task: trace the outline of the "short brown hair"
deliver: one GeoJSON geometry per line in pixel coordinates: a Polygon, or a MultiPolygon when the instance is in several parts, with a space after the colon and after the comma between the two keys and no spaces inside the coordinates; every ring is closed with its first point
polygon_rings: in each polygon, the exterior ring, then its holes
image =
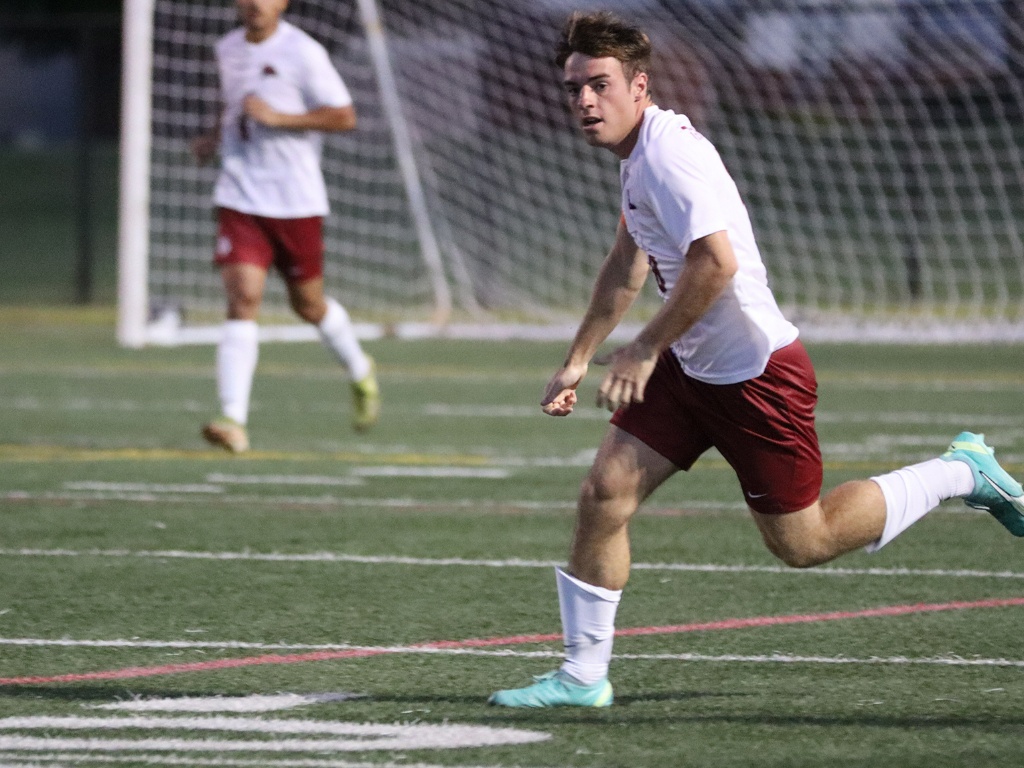
{"type": "Polygon", "coordinates": [[[626,79],[631,82],[639,72],[649,73],[652,48],[650,40],[641,29],[625,22],[610,12],[604,11],[586,13],[577,11],[567,19],[556,47],[555,65],[562,67],[571,54],[577,53],[596,58],[612,57],[621,62],[626,79]]]}

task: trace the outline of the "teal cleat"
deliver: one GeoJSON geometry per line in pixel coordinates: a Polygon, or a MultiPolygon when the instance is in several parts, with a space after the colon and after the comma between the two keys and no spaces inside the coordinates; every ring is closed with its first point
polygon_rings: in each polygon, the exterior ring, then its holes
{"type": "Polygon", "coordinates": [[[575,679],[559,670],[535,677],[533,684],[523,688],[497,691],[488,700],[489,704],[508,707],[534,707],[538,708],[564,706],[587,707],[609,707],[613,701],[613,689],[607,678],[591,685],[579,684],[575,679]]]}
{"type": "Polygon", "coordinates": [[[946,461],[961,460],[970,466],[975,480],[975,490],[963,500],[972,508],[988,511],[1015,536],[1024,537],[1024,488],[1001,467],[994,458],[994,450],[984,443],[984,435],[964,431],[956,436],[946,452],[940,457],[946,461]]]}

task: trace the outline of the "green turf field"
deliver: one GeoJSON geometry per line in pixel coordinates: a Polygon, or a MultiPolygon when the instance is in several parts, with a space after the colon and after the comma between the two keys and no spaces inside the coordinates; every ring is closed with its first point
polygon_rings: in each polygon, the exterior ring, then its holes
{"type": "MultiPolygon", "coordinates": [[[[0,309],[0,690],[0,766],[174,765],[321,768],[367,766],[717,766],[800,767],[1020,766],[1024,749],[1024,548],[990,518],[955,503],[943,506],[875,557],[858,553],[813,571],[789,571],[772,560],[745,514],[732,474],[715,455],[661,489],[632,525],[636,568],[619,611],[619,630],[644,630],[618,639],[611,673],[618,701],[609,710],[505,711],[486,707],[487,694],[558,666],[560,624],[552,568],[566,553],[576,489],[605,427],[605,416],[589,406],[568,419],[544,418],[535,404],[565,345],[380,341],[367,345],[379,364],[385,411],[378,429],[360,436],[348,429],[347,387],[323,350],[315,345],[264,345],[253,396],[252,454],[237,458],[205,448],[197,429],[215,407],[211,347],[124,351],[114,345],[111,313],[0,309]]],[[[963,427],[985,432],[1007,469],[1024,476],[1024,347],[912,348],[814,346],[821,387],[819,422],[829,485],[936,455],[963,427]]],[[[595,381],[583,387],[582,401],[592,403],[595,381]]]]}

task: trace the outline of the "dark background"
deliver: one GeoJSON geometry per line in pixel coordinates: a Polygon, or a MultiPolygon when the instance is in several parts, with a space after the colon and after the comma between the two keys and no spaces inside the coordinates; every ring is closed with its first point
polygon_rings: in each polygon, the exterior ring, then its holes
{"type": "Polygon", "coordinates": [[[121,69],[121,3],[117,0],[4,0],[0,5],[0,135],[0,228],[6,233],[0,242],[0,304],[113,303],[116,279],[117,150],[121,69]]]}

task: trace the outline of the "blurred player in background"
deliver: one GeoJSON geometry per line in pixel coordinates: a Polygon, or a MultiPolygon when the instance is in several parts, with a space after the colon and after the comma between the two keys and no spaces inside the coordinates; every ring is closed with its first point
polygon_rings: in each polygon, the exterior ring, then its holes
{"type": "Polygon", "coordinates": [[[345,308],[323,293],[323,220],[328,212],[328,198],[320,165],[322,132],[353,130],[357,118],[350,94],[324,48],[310,36],[281,18],[288,0],[236,0],[242,26],[225,35],[216,45],[222,107],[215,130],[194,140],[192,148],[199,163],[208,162],[220,148],[221,169],[213,197],[219,222],[214,261],[220,267],[227,298],[227,316],[216,358],[217,382],[222,415],[204,426],[201,434],[211,443],[238,454],[249,447],[247,427],[250,394],[258,356],[257,318],[270,265],[277,269],[286,283],[290,304],[297,315],[317,328],[322,340],[349,372],[353,403],[353,425],[358,431],[371,427],[378,418],[380,401],[373,360],[362,351],[345,308]]]}
{"type": "Polygon", "coordinates": [[[608,149],[621,160],[622,214],[615,241],[600,270],[589,305],[562,367],[551,378],[540,404],[548,415],[568,416],[577,400],[576,390],[598,348],[631,305],[648,274],[653,274],[665,304],[631,342],[596,362],[609,365],[598,391],[598,403],[615,414],[581,491],[568,568],[555,570],[566,654],[562,667],[524,688],[499,691],[489,701],[509,707],[608,706],[614,693],[608,676],[617,607],[630,570],[628,523],[642,501],[678,470],[688,470],[706,450],[716,447],[736,472],[746,502],[769,550],[791,567],[810,567],[862,547],[875,552],[945,499],[963,497],[968,505],[989,511],[1016,536],[1024,536],[1024,490],[996,462],[982,435],[960,433],[941,457],[869,479],[846,482],[819,499],[824,471],[814,421],[817,380],[796,328],[783,317],[772,295],[744,203],[716,150],[685,117],[656,107],[649,88],[650,41],[643,32],[607,13],[574,14],[566,24],[556,52],[571,110],[588,144],[608,149]]]}

